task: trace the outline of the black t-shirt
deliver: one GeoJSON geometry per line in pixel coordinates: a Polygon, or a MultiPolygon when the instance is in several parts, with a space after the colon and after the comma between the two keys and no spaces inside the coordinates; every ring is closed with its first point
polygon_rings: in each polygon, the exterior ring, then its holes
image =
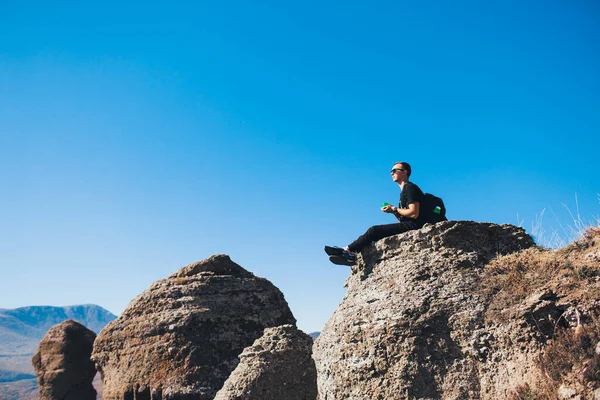
{"type": "MultiPolygon", "coordinates": [[[[418,202],[418,203],[422,204],[422,202],[424,195],[421,189],[415,184],[411,182],[407,182],[401,191],[400,196],[399,208],[407,209],[410,204],[418,202]]],[[[415,219],[405,217],[401,218],[405,221],[414,221],[418,223],[422,223],[422,214],[420,211],[419,218],[415,219]]]]}

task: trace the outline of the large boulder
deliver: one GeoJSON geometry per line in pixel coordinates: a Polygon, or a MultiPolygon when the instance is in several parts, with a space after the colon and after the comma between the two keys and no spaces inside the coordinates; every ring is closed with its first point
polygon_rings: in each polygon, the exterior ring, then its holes
{"type": "Polygon", "coordinates": [[[533,240],[520,227],[463,221],[447,221],[384,239],[365,249],[347,281],[347,293],[315,342],[314,357],[317,368],[320,400],[349,399],[453,399],[508,398],[502,386],[503,361],[516,357],[522,364],[512,364],[511,374],[518,379],[530,373],[531,360],[526,349],[516,353],[495,354],[493,361],[490,348],[496,339],[485,326],[485,297],[480,290],[482,273],[486,264],[499,255],[512,253],[534,245],[533,240]]]}
{"type": "Polygon", "coordinates": [[[253,345],[245,349],[240,356],[240,363],[217,394],[214,400],[315,400],[317,396],[316,375],[316,370],[312,356],[313,338],[291,325],[285,325],[277,327],[265,329],[263,336],[255,341],[253,345]]]}
{"type": "Polygon", "coordinates": [[[78,322],[71,320],[67,320],[50,328],[41,341],[35,354],[32,359],[38,383],[38,395],[40,400],[81,400],[96,399],[96,392],[91,383],[97,371],[90,359],[96,334],[78,322]]]}
{"type": "Polygon", "coordinates": [[[215,255],[205,260],[186,266],[167,278],[157,281],[131,302],[121,316],[103,329],[96,340],[92,357],[102,377],[104,399],[212,399],[239,362],[239,354],[263,334],[263,329],[296,322],[281,292],[266,279],[257,277],[232,261],[225,255],[215,255]]]}

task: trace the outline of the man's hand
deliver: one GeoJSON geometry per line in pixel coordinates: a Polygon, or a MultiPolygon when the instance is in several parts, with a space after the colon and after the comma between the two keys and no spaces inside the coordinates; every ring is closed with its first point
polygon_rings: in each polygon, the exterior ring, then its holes
{"type": "Polygon", "coordinates": [[[392,205],[388,205],[386,206],[381,208],[381,210],[385,213],[395,213],[396,209],[397,208],[392,205]]]}

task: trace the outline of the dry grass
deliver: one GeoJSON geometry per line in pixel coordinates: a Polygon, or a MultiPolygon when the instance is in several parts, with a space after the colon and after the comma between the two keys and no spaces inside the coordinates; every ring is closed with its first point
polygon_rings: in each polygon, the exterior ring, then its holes
{"type": "Polygon", "coordinates": [[[519,386],[512,391],[509,395],[508,400],[540,400],[540,394],[535,390],[531,388],[529,384],[525,384],[519,386]]]}
{"type": "Polygon", "coordinates": [[[538,247],[496,258],[487,268],[482,282],[483,292],[488,298],[490,303],[486,317],[488,321],[503,322],[504,318],[502,312],[520,303],[527,297],[537,292],[549,289],[563,297],[574,297],[583,300],[587,299],[600,298],[600,291],[590,287],[590,283],[595,282],[596,277],[600,277],[600,263],[595,257],[588,255],[597,251],[600,258],[600,227],[589,228],[582,234],[582,238],[566,247],[556,250],[548,250],[538,247]]]}
{"type": "Polygon", "coordinates": [[[593,316],[588,323],[584,323],[575,329],[566,328],[560,331],[548,345],[540,360],[540,367],[550,381],[559,384],[569,374],[574,374],[576,379],[578,379],[582,385],[586,382],[600,383],[600,355],[596,354],[595,349],[600,340],[600,321],[593,316]]]}
{"type": "Polygon", "coordinates": [[[596,317],[589,317],[587,322],[583,323],[575,329],[565,328],[558,332],[548,344],[538,360],[538,365],[545,379],[541,380],[535,389],[526,384],[516,388],[509,398],[513,400],[552,400],[557,399],[560,386],[564,385],[570,388],[577,388],[579,392],[589,392],[600,385],[600,355],[596,353],[596,347],[600,340],[600,320],[596,317]]]}
{"type": "Polygon", "coordinates": [[[515,310],[531,295],[551,290],[565,304],[586,308],[588,313],[579,320],[576,328],[562,328],[557,324],[553,325],[555,330],[539,358],[538,365],[543,377],[534,387],[525,384],[515,388],[508,398],[512,400],[546,400],[558,398],[558,390],[563,384],[571,388],[577,388],[578,392],[590,392],[592,388],[600,387],[600,354],[596,354],[596,346],[600,346],[600,310],[597,305],[600,298],[600,226],[588,228],[581,234],[581,238],[567,246],[557,250],[548,250],[541,248],[531,248],[518,253],[499,257],[489,265],[484,275],[482,292],[487,296],[489,303],[486,319],[487,323],[505,323],[511,316],[507,310],[515,310]]]}
{"type": "MultiPolygon", "coordinates": [[[[544,217],[547,209],[543,209],[531,224],[531,233],[538,245],[550,249],[555,249],[565,247],[572,243],[581,239],[584,233],[589,227],[600,226],[600,216],[595,216],[588,220],[584,220],[580,213],[579,204],[577,194],[575,194],[575,211],[573,212],[566,204],[562,203],[562,205],[570,219],[570,223],[564,223],[551,208],[549,209],[554,218],[554,227],[548,227],[544,226],[544,217]]],[[[522,226],[524,221],[518,221],[519,226],[522,226]]],[[[598,202],[600,205],[600,192],[598,195],[598,202]]]]}
{"type": "Polygon", "coordinates": [[[174,278],[173,282],[177,285],[183,285],[187,284],[188,280],[188,277],[184,277],[186,276],[182,277],[178,277],[174,278]]]}
{"type": "Polygon", "coordinates": [[[596,354],[596,346],[600,344],[600,319],[595,316],[589,318],[576,328],[564,328],[557,332],[553,339],[549,341],[544,351],[540,356],[537,364],[544,377],[534,388],[527,384],[516,387],[509,395],[509,400],[554,400],[559,398],[558,392],[562,384],[570,388],[577,388],[579,392],[589,392],[600,386],[600,354],[596,354]]]}

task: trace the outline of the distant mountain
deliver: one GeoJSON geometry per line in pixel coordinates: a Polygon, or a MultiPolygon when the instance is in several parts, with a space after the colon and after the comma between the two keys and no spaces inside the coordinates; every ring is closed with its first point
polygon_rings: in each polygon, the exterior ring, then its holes
{"type": "Polygon", "coordinates": [[[74,305],[65,307],[43,306],[31,306],[14,309],[0,309],[0,398],[27,398],[23,393],[30,389],[36,390],[35,377],[31,361],[39,343],[50,327],[66,320],[71,319],[78,321],[96,333],[117,317],[102,307],[95,305],[74,305]],[[16,394],[15,390],[22,394],[16,394]]]}
{"type": "Polygon", "coordinates": [[[50,327],[65,320],[72,319],[78,321],[93,331],[97,333],[109,322],[117,318],[107,310],[97,305],[74,305],[72,306],[59,307],[47,306],[35,306],[23,307],[15,309],[0,309],[0,343],[5,343],[6,340],[14,340],[20,337],[24,337],[33,339],[40,340],[50,327]]]}

